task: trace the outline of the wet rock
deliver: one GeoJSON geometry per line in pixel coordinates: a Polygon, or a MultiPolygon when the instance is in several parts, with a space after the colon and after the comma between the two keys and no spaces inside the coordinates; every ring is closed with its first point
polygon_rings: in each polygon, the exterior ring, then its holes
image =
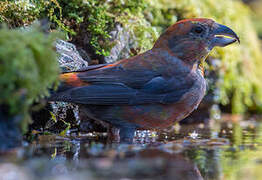
{"type": "Polygon", "coordinates": [[[78,111],[79,113],[78,107],[79,109],[78,105],[73,104],[64,102],[52,102],[51,104],[53,111],[54,114],[59,114],[59,118],[65,120],[68,114],[71,113],[72,115],[70,116],[74,116],[76,120],[76,121],[78,125],[80,121],[78,111]],[[72,112],[68,112],[69,109],[70,111],[70,109],[74,110],[72,112]],[[65,107],[62,109],[60,109],[60,107],[65,107]]]}
{"type": "Polygon", "coordinates": [[[80,119],[78,113],[78,105],[62,102],[50,102],[45,108],[31,114],[33,121],[33,122],[30,126],[30,130],[48,131],[54,133],[60,133],[66,130],[65,133],[67,133],[70,128],[74,128],[72,129],[78,128],[80,121],[80,119]]]}

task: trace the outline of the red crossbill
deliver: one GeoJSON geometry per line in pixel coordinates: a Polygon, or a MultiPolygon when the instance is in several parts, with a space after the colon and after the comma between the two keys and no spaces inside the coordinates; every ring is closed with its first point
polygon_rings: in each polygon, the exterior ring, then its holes
{"type": "Polygon", "coordinates": [[[62,84],[58,91],[51,96],[50,100],[76,103],[84,105],[90,118],[107,122],[120,129],[120,137],[121,141],[132,141],[134,132],[137,128],[150,129],[155,129],[166,128],[183,119],[196,109],[203,98],[206,90],[206,84],[200,64],[208,55],[211,50],[216,46],[224,47],[239,40],[238,36],[228,27],[217,23],[210,19],[202,18],[196,19],[188,19],[180,21],[168,28],[158,39],[155,43],[152,49],[133,57],[121,60],[113,64],[105,64],[90,66],[83,72],[78,72],[66,73],[61,75],[62,84]]]}

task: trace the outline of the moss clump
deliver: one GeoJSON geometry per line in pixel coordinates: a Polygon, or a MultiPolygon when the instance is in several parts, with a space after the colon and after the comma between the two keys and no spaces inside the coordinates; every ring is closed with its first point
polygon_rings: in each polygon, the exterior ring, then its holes
{"type": "Polygon", "coordinates": [[[56,20],[56,24],[62,28],[66,25],[70,36],[73,40],[78,38],[76,37],[81,35],[80,39],[83,38],[84,34],[88,37],[89,44],[95,54],[104,56],[108,56],[113,45],[109,42],[110,37],[109,32],[114,28],[115,24],[120,23],[126,30],[130,31],[130,33],[136,41],[135,50],[136,53],[149,49],[156,39],[158,35],[151,25],[144,17],[143,11],[146,9],[147,5],[144,0],[134,0],[136,1],[124,0],[107,1],[105,0],[91,0],[87,1],[79,0],[74,1],[62,0],[57,0],[58,5],[53,2],[49,3],[50,7],[46,8],[50,15],[50,20],[56,20]],[[49,12],[52,8],[54,8],[53,14],[49,12]]]}
{"type": "Polygon", "coordinates": [[[1,2],[3,7],[4,8],[0,8],[0,22],[4,22],[8,24],[12,27],[22,26],[23,25],[32,23],[35,19],[39,19],[48,17],[50,21],[54,23],[55,27],[58,27],[67,32],[69,39],[74,40],[78,36],[82,36],[82,30],[88,37],[89,44],[95,54],[104,56],[108,56],[113,45],[109,41],[110,37],[109,33],[114,27],[115,23],[121,23],[125,29],[128,29],[137,43],[135,44],[136,54],[151,47],[158,35],[152,26],[144,17],[143,11],[146,9],[148,4],[143,0],[136,0],[132,1],[128,0],[117,0],[113,1],[99,0],[77,0],[73,1],[67,0],[36,0],[26,1],[22,0],[20,1],[7,1],[1,2]]]}
{"type": "Polygon", "coordinates": [[[34,28],[25,31],[17,30],[12,30],[5,28],[0,29],[0,93],[0,105],[4,105],[8,107],[10,115],[14,115],[19,114],[24,116],[25,123],[21,123],[25,128],[29,119],[30,119],[28,115],[29,107],[35,100],[48,94],[48,88],[51,88],[56,81],[59,73],[59,67],[57,61],[57,56],[54,50],[54,45],[55,35],[47,35],[34,28]]]}

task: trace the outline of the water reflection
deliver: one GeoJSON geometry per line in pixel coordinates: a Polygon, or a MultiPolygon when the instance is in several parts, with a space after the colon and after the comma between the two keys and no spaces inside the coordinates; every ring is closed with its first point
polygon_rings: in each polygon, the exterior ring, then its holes
{"type": "Polygon", "coordinates": [[[80,179],[249,179],[262,179],[262,173],[260,169],[262,168],[262,124],[258,121],[244,121],[240,123],[234,123],[230,121],[226,121],[218,123],[213,123],[210,127],[202,125],[184,126],[156,134],[148,131],[139,135],[145,138],[132,145],[107,144],[104,138],[92,138],[82,135],[63,137],[41,135],[38,139],[27,145],[14,151],[0,155],[0,170],[1,178],[7,177],[15,179],[71,179],[75,178],[80,179]],[[198,135],[194,138],[191,135],[193,132],[198,135]]]}

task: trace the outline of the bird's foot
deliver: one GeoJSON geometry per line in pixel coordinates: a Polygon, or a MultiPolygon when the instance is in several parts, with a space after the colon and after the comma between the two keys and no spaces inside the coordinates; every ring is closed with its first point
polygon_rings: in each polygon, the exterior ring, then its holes
{"type": "Polygon", "coordinates": [[[119,130],[119,129],[110,125],[110,127],[108,127],[108,131],[107,132],[108,136],[107,137],[107,141],[111,143],[115,142],[119,142],[120,141],[119,130]]]}
{"type": "Polygon", "coordinates": [[[107,141],[111,143],[117,142],[117,143],[121,142],[119,143],[128,144],[132,144],[133,142],[133,140],[135,132],[136,129],[134,128],[126,127],[122,127],[118,128],[110,126],[108,129],[108,137],[107,141]]]}

